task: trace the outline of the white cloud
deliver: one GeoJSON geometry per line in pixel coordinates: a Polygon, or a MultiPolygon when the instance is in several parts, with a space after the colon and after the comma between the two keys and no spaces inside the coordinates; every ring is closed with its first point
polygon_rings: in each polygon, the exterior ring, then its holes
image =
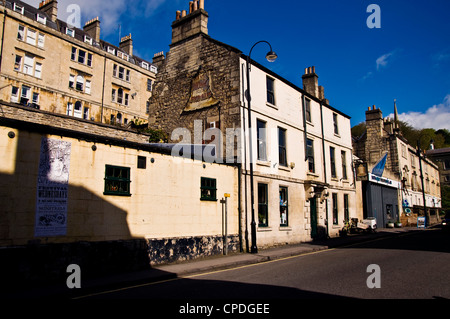
{"type": "MultiPolygon", "coordinates": [[[[450,129],[450,93],[444,99],[442,103],[430,107],[424,112],[414,112],[412,111],[404,113],[399,114],[399,118],[400,120],[408,123],[415,128],[420,129],[424,128],[443,129],[450,129]]],[[[394,114],[390,114],[389,117],[393,118],[394,114]]]]}
{"type": "Polygon", "coordinates": [[[390,53],[385,54],[376,59],[376,64],[377,70],[380,70],[381,67],[386,67],[388,63],[388,59],[394,54],[394,52],[390,52],[390,53]]]}
{"type": "MultiPolygon", "coordinates": [[[[80,8],[81,14],[79,27],[89,20],[98,16],[101,22],[101,27],[102,37],[116,32],[122,16],[127,15],[131,13],[135,16],[150,16],[154,13],[156,9],[163,5],[168,0],[136,0],[132,1],[116,0],[58,0],[58,18],[66,22],[72,13],[67,11],[70,5],[78,5],[80,8]]],[[[35,7],[38,7],[41,0],[22,0],[25,2],[35,7]]]]}

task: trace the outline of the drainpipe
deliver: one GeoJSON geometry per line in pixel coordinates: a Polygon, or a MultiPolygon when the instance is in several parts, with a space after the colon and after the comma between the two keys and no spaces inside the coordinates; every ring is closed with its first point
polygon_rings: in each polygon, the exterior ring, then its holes
{"type": "Polygon", "coordinates": [[[307,131],[306,116],[305,101],[305,97],[302,93],[302,103],[303,117],[304,135],[304,147],[305,161],[307,161],[307,131]]]}
{"type": "Polygon", "coordinates": [[[242,234],[242,226],[241,219],[242,221],[241,201],[241,183],[242,173],[242,169],[240,164],[237,164],[238,172],[238,231],[239,235],[240,251],[242,254],[243,250],[243,246],[242,239],[243,241],[242,234]]]}
{"type": "MultiPolygon", "coordinates": [[[[248,209],[247,204],[244,205],[245,209],[245,234],[246,252],[250,251],[249,245],[248,232],[248,209]]],[[[246,134],[245,125],[242,126],[244,135],[243,138],[244,143],[243,147],[244,151],[244,171],[246,171],[247,158],[246,145],[246,134]]],[[[246,199],[248,198],[247,193],[247,174],[246,172],[244,176],[242,170],[242,169],[242,164],[240,165],[241,169],[241,177],[244,177],[244,198],[246,199]]],[[[245,66],[242,62],[242,91],[244,95],[243,98],[242,96],[244,102],[245,99],[245,89],[244,82],[245,72],[244,70],[245,66]]],[[[246,123],[245,114],[245,110],[246,109],[242,108],[243,112],[243,118],[242,123],[246,123]]]]}
{"type": "Polygon", "coordinates": [[[5,31],[5,27],[7,12],[6,8],[4,11],[3,23],[2,36],[1,44],[0,63],[0,72],[1,72],[3,56],[4,38],[5,31]]]}
{"type": "MultiPolygon", "coordinates": [[[[322,142],[323,159],[324,179],[324,183],[327,184],[327,173],[326,168],[325,147],[324,129],[323,114],[323,100],[321,100],[320,103],[321,124],[322,142]]],[[[326,217],[326,235],[328,239],[329,237],[329,228],[328,207],[328,200],[326,197],[325,201],[326,217]]]]}
{"type": "Polygon", "coordinates": [[[102,96],[101,110],[101,114],[100,123],[103,123],[103,117],[104,103],[105,85],[106,67],[106,53],[104,56],[104,62],[103,79],[102,96]]]}

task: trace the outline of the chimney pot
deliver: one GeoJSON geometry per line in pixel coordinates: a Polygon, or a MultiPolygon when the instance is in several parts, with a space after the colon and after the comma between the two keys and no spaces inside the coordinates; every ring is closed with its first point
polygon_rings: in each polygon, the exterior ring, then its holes
{"type": "Polygon", "coordinates": [[[204,10],[204,0],[199,0],[199,8],[204,10]]]}
{"type": "Polygon", "coordinates": [[[182,10],[181,16],[182,18],[186,16],[187,13],[186,10],[182,10]]]}
{"type": "Polygon", "coordinates": [[[193,1],[193,11],[197,11],[198,7],[198,1],[193,1]]]}
{"type": "Polygon", "coordinates": [[[179,10],[177,10],[176,13],[176,20],[179,20],[181,15],[181,11],[179,10]]]}
{"type": "Polygon", "coordinates": [[[192,13],[193,12],[194,2],[195,1],[190,1],[189,4],[189,13],[192,13]]]}
{"type": "Polygon", "coordinates": [[[315,73],[315,66],[312,66],[312,73],[315,73]]]}

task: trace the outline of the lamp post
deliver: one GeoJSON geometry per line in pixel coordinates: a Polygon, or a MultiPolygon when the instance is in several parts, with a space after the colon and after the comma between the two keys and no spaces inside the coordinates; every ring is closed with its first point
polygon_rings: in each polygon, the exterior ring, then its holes
{"type": "Polygon", "coordinates": [[[250,77],[251,55],[252,51],[255,46],[260,43],[265,43],[269,45],[270,51],[266,55],[266,59],[270,62],[274,62],[277,58],[276,52],[273,52],[272,48],[269,42],[263,40],[257,42],[253,45],[247,58],[246,64],[247,68],[247,89],[246,96],[248,107],[248,119],[249,141],[250,177],[251,199],[251,253],[257,253],[258,251],[256,241],[256,223],[255,219],[254,198],[253,168],[252,142],[251,117],[251,104],[250,81],[250,77]]]}

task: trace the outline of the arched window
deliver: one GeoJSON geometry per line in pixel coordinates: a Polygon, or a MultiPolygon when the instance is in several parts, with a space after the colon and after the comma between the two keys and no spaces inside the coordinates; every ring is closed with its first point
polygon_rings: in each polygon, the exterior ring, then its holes
{"type": "Polygon", "coordinates": [[[78,100],[75,104],[74,108],[74,112],[73,116],[78,118],[82,118],[82,103],[79,101],[78,100]]]}
{"type": "Polygon", "coordinates": [[[80,75],[77,76],[76,85],[76,89],[80,91],[83,91],[84,83],[84,77],[80,75]]]}

